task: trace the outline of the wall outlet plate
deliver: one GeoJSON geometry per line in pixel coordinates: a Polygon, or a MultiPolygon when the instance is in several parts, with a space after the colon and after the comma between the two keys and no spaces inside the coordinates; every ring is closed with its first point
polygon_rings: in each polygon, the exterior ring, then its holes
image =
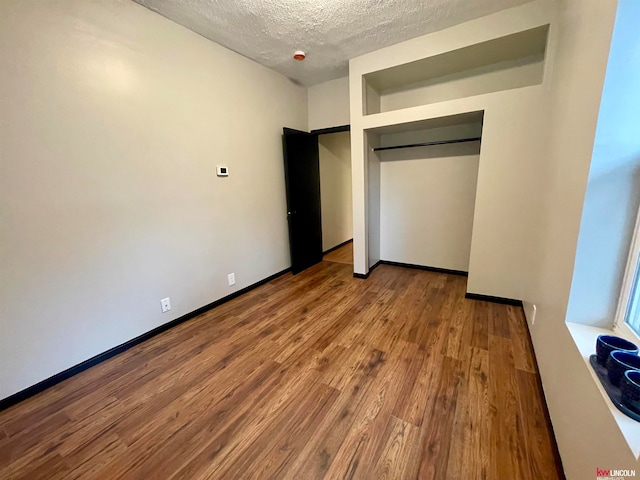
{"type": "Polygon", "coordinates": [[[531,323],[532,327],[535,323],[537,310],[537,309],[536,305],[534,304],[532,307],[531,323]]]}
{"type": "Polygon", "coordinates": [[[235,273],[232,273],[228,274],[228,285],[230,286],[235,285],[236,282],[235,277],[235,273]]]}
{"type": "Polygon", "coordinates": [[[528,323],[531,327],[535,324],[537,308],[536,305],[528,302],[523,302],[523,306],[525,314],[526,319],[528,323]]]}
{"type": "Polygon", "coordinates": [[[168,298],[165,298],[160,301],[161,303],[162,312],[165,313],[171,310],[171,308],[170,297],[166,297],[168,298]]]}

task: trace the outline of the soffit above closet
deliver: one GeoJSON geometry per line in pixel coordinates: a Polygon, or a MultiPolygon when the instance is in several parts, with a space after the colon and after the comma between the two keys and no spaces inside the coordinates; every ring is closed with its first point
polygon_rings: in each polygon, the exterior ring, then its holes
{"type": "Polygon", "coordinates": [[[244,1],[218,0],[133,0],[138,3],[211,40],[273,69],[299,83],[309,86],[348,75],[348,60],[372,51],[525,3],[531,0],[402,0],[250,0],[244,1]],[[304,62],[293,61],[293,52],[298,49],[306,51],[307,58],[304,62]]]}

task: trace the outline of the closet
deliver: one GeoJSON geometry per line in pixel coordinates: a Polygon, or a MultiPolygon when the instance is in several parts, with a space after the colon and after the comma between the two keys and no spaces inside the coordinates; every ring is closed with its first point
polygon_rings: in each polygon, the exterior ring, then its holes
{"type": "Polygon", "coordinates": [[[526,213],[534,188],[526,183],[527,174],[535,169],[545,132],[541,123],[547,100],[543,87],[549,74],[545,68],[551,39],[553,11],[538,4],[505,11],[399,44],[352,60],[350,66],[354,216],[354,274],[366,277],[372,267],[381,261],[469,273],[468,293],[520,299],[520,270],[524,267],[528,237],[526,213]]]}
{"type": "Polygon", "coordinates": [[[444,117],[436,119],[382,127],[368,131],[370,178],[370,192],[376,192],[369,205],[379,207],[371,209],[370,232],[376,232],[370,236],[373,257],[389,262],[429,267],[460,272],[468,272],[474,209],[482,130],[482,111],[469,114],[444,117]]]}

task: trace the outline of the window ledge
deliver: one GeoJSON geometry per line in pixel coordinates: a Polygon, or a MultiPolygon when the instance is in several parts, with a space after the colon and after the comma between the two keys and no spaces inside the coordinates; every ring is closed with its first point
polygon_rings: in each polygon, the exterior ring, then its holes
{"type": "Polygon", "coordinates": [[[589,356],[595,353],[595,346],[597,337],[602,334],[616,335],[627,339],[637,344],[638,340],[629,330],[619,329],[614,330],[567,322],[566,324],[571,335],[579,351],[583,358],[586,367],[590,373],[600,393],[604,399],[610,411],[629,447],[636,459],[640,456],[640,423],[628,417],[616,408],[608,396],[592,368],[589,362],[589,356]]]}

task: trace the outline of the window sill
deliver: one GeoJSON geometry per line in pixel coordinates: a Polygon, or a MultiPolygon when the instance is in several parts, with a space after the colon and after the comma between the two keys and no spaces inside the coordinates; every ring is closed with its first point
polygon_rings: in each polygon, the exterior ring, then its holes
{"type": "Polygon", "coordinates": [[[640,423],[628,417],[618,410],[609,398],[592,368],[589,362],[589,358],[595,351],[595,346],[597,337],[602,334],[613,334],[627,339],[637,344],[638,338],[628,329],[618,329],[614,330],[567,322],[566,325],[579,351],[583,358],[586,367],[590,373],[600,393],[604,399],[611,413],[630,449],[637,460],[640,455],[640,423]]]}

